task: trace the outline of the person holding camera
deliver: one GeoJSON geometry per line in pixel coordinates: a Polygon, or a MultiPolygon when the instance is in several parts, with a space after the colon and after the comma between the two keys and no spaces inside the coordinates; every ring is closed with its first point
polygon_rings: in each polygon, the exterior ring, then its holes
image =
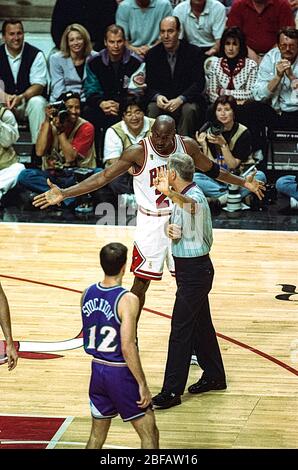
{"type": "MultiPolygon", "coordinates": [[[[235,118],[237,110],[237,104],[234,97],[224,95],[217,98],[212,109],[212,118],[211,122],[207,122],[196,134],[196,138],[201,148],[202,152],[224,169],[240,175],[251,167],[253,168],[256,162],[253,158],[252,151],[252,141],[250,131],[243,125],[237,122],[235,118]]],[[[216,181],[201,173],[195,173],[194,180],[201,189],[207,198],[219,199],[221,206],[226,205],[228,194],[228,184],[220,181],[216,181]]],[[[266,184],[266,177],[263,172],[257,171],[255,177],[266,184]]],[[[249,190],[241,186],[240,191],[243,200],[249,194],[249,190]]]]}
{"type": "MultiPolygon", "coordinates": [[[[92,124],[80,117],[80,94],[70,91],[60,96],[60,101],[48,105],[46,109],[46,118],[39,132],[36,145],[36,155],[42,159],[42,169],[26,169],[20,173],[18,181],[22,186],[38,194],[43,192],[48,188],[47,181],[48,178],[57,182],[65,188],[71,186],[76,183],[76,179],[75,172],[77,168],[87,168],[94,169],[96,165],[94,142],[94,127],[92,124]]],[[[71,198],[66,204],[68,207],[75,204],[75,198],[71,198]]]]}

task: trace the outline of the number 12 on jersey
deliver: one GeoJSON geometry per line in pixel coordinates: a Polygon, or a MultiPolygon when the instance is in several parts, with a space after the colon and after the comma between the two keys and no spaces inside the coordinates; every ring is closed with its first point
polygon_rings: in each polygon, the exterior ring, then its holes
{"type": "Polygon", "coordinates": [[[99,333],[97,330],[97,325],[88,328],[89,334],[89,341],[88,345],[86,349],[95,349],[99,352],[114,352],[117,347],[117,343],[115,339],[117,335],[117,331],[113,327],[109,326],[101,326],[99,333]],[[99,345],[96,347],[96,343],[99,345]]]}

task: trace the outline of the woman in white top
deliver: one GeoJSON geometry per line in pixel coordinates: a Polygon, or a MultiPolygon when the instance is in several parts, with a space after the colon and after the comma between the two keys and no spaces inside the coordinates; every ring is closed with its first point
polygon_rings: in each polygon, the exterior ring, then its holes
{"type": "Polygon", "coordinates": [[[238,27],[233,27],[225,30],[220,41],[220,48],[219,53],[220,57],[213,58],[209,71],[209,77],[207,91],[210,100],[213,104],[220,95],[232,95],[236,100],[238,105],[253,99],[252,89],[256,81],[258,68],[257,63],[247,57],[248,52],[244,36],[238,27]]]}
{"type": "MultiPolygon", "coordinates": [[[[238,27],[232,27],[225,30],[220,41],[220,49],[219,53],[220,57],[213,58],[208,70],[207,85],[207,93],[212,104],[215,103],[219,96],[231,96],[237,101],[237,120],[248,128],[252,135],[253,152],[256,153],[256,158],[261,160],[266,151],[265,138],[264,140],[266,121],[264,117],[268,114],[266,104],[254,100],[253,91],[257,78],[258,66],[256,62],[248,58],[248,52],[244,34],[238,27]]],[[[207,113],[207,118],[210,113],[210,109],[207,113]]]]}
{"type": "Polygon", "coordinates": [[[60,51],[54,54],[50,58],[50,64],[49,64],[51,80],[51,87],[50,102],[56,101],[61,94],[70,91],[70,90],[81,94],[81,102],[85,101],[83,89],[83,82],[86,76],[86,64],[89,58],[97,54],[92,50],[92,46],[89,33],[82,25],[75,23],[68,26],[63,33],[60,45],[60,51]]]}

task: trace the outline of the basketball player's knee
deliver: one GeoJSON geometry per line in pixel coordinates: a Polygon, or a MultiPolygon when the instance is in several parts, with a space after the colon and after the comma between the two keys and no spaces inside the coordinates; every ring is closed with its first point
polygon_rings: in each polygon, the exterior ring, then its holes
{"type": "Polygon", "coordinates": [[[146,280],[141,278],[135,277],[133,286],[132,287],[131,291],[136,295],[139,297],[144,296],[150,284],[150,280],[146,280]]]}

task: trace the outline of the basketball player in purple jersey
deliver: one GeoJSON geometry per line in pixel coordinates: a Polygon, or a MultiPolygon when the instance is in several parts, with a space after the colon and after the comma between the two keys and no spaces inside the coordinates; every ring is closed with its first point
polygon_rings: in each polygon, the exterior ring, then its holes
{"type": "Polygon", "coordinates": [[[148,388],[136,345],[136,328],[139,306],[139,300],[135,295],[121,286],[127,259],[127,248],[120,243],[110,243],[102,248],[100,252],[100,263],[104,272],[104,280],[88,287],[82,295],[81,306],[83,328],[84,348],[87,353],[93,356],[89,393],[92,418],[92,430],[86,448],[101,449],[106,439],[112,419],[119,414],[125,422],[130,420],[141,440],[141,448],[154,449],[159,448],[159,434],[155,421],[155,417],[151,405],[151,394],[148,388]]]}
{"type": "Polygon", "coordinates": [[[132,263],[131,269],[135,276],[134,283],[131,290],[139,298],[141,311],[145,301],[145,295],[151,280],[161,280],[164,264],[166,261],[170,272],[174,269],[169,239],[165,233],[165,228],[168,223],[171,214],[172,202],[165,196],[159,193],[153,182],[157,175],[158,169],[166,168],[168,157],[175,152],[184,152],[192,157],[196,168],[213,178],[228,184],[235,184],[248,189],[262,199],[264,188],[263,182],[256,180],[253,174],[244,179],[232,174],[220,167],[203,154],[198,144],[194,139],[176,134],[174,118],[166,115],[161,115],[156,119],[152,129],[152,135],[144,139],[139,143],[131,146],[124,150],[117,162],[103,171],[95,174],[75,185],[64,189],[59,188],[48,180],[50,190],[35,197],[33,204],[43,209],[51,205],[60,204],[64,199],[90,192],[104,186],[131,168],[133,172],[133,181],[138,211],[132,263]]]}

